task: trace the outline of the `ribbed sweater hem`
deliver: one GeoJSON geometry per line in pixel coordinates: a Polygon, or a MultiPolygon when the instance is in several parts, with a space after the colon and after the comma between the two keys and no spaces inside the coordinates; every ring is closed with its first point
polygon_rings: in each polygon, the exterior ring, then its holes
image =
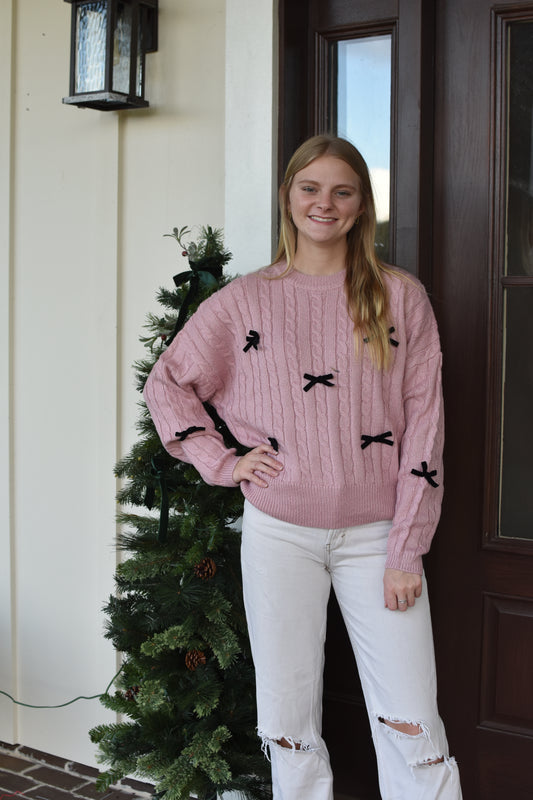
{"type": "Polygon", "coordinates": [[[335,487],[328,487],[312,485],[298,486],[278,483],[275,478],[266,490],[249,482],[242,482],[241,487],[243,494],[249,502],[261,511],[273,517],[293,524],[326,529],[339,529],[393,518],[396,504],[396,484],[335,487]]]}

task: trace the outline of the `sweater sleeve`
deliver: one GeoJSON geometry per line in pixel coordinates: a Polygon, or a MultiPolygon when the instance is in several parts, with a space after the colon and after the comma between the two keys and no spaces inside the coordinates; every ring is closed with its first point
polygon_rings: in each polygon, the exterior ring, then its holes
{"type": "Polygon", "coordinates": [[[211,298],[201,305],[153,367],[144,388],[143,395],[163,445],[170,454],[180,460],[193,465],[209,485],[236,486],[232,478],[233,470],[238,460],[235,449],[227,449],[211,418],[204,408],[203,402],[210,401],[222,386],[232,361],[229,328],[218,302],[210,302],[211,298]]]}
{"type": "Polygon", "coordinates": [[[441,373],[442,359],[436,321],[428,298],[424,291],[415,307],[406,312],[406,326],[408,333],[407,355],[403,380],[403,400],[405,424],[401,445],[395,512],[389,537],[387,567],[422,574],[422,557],[429,549],[440,516],[443,492],[443,464],[444,424],[441,373]]]}

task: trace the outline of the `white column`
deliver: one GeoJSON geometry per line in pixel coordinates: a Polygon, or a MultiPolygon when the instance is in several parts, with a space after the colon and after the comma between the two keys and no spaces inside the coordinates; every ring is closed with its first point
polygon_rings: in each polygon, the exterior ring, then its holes
{"type": "Polygon", "coordinates": [[[227,245],[235,257],[230,266],[232,272],[241,274],[252,271],[271,261],[277,222],[277,110],[278,102],[278,5],[276,0],[226,0],[226,89],[225,158],[225,236],[227,245]]]}
{"type": "MultiPolygon", "coordinates": [[[[12,560],[13,527],[12,516],[12,477],[11,468],[12,442],[10,432],[12,410],[12,322],[10,304],[12,289],[12,222],[11,211],[12,185],[10,164],[13,144],[13,114],[11,84],[12,76],[13,0],[5,0],[0,6],[0,105],[2,112],[0,119],[0,357],[0,507],[2,536],[0,536],[0,628],[2,632],[2,646],[0,650],[0,688],[13,695],[17,692],[14,644],[14,594],[12,560]]],[[[14,742],[17,736],[15,710],[10,701],[4,697],[1,702],[0,725],[0,740],[14,742]]]]}

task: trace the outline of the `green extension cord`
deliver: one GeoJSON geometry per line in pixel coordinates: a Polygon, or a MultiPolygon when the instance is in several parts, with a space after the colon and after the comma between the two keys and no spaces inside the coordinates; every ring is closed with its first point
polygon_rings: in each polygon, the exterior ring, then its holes
{"type": "Polygon", "coordinates": [[[91,696],[79,696],[67,702],[56,705],[38,705],[28,704],[17,700],[5,691],[0,690],[0,694],[5,696],[13,702],[14,704],[28,708],[41,709],[53,709],[66,707],[80,700],[87,700],[98,699],[104,695],[108,694],[110,688],[123,669],[124,665],[123,664],[111,680],[103,693],[91,696]]]}

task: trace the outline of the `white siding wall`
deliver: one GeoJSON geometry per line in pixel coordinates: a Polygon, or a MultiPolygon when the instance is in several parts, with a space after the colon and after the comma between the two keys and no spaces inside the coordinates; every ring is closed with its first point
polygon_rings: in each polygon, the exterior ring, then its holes
{"type": "MultiPolygon", "coordinates": [[[[70,6],[60,0],[4,0],[0,5],[0,409],[0,688],[28,704],[50,705],[103,691],[116,669],[116,655],[103,635],[102,605],[113,588],[115,516],[113,464],[134,442],[137,411],[131,363],[143,353],[138,340],[147,311],[156,309],[155,291],[185,265],[173,240],[162,237],[176,225],[225,225],[227,245],[236,252],[235,270],[242,272],[269,261],[273,226],[271,186],[274,160],[274,7],[271,0],[160,0],[159,52],[147,56],[149,110],[117,113],[81,110],[60,103],[68,88],[70,6]]],[[[17,706],[0,694],[0,740],[24,744],[92,765],[95,752],[86,735],[90,727],[109,718],[97,700],[81,701],[59,710],[38,710],[17,706]]]]}

